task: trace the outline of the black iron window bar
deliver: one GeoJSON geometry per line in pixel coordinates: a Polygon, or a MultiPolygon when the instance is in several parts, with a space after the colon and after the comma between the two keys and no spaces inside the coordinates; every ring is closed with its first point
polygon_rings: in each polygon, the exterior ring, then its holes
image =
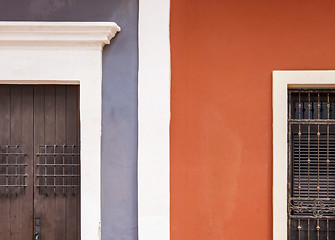
{"type": "Polygon", "coordinates": [[[80,147],[77,145],[46,145],[38,147],[39,151],[36,155],[37,159],[36,164],[38,170],[36,174],[37,180],[37,186],[39,189],[39,193],[47,196],[51,194],[57,195],[61,194],[65,196],[66,195],[70,194],[74,195],[79,194],[80,188],[80,147]]]}
{"type": "Polygon", "coordinates": [[[15,194],[17,196],[21,195],[25,193],[26,182],[25,180],[27,176],[26,172],[26,168],[27,164],[25,163],[24,159],[26,155],[24,152],[24,147],[17,145],[0,145],[0,196],[7,196],[15,194]]]}
{"type": "Polygon", "coordinates": [[[288,191],[288,239],[310,240],[311,239],[324,240],[335,239],[335,91],[331,90],[289,90],[288,117],[288,191]]]}

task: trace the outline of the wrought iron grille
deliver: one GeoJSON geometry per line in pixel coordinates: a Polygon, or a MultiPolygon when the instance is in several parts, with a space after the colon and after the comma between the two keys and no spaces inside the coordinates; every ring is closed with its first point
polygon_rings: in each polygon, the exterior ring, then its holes
{"type": "Polygon", "coordinates": [[[335,239],[335,92],[331,90],[289,90],[288,117],[288,174],[288,235],[289,239],[308,240],[312,239],[323,240],[335,239]]]}
{"type": "Polygon", "coordinates": [[[80,147],[76,145],[46,145],[44,146],[39,146],[38,151],[36,155],[37,159],[37,168],[38,170],[36,174],[37,182],[37,186],[39,189],[39,193],[47,196],[51,194],[57,195],[61,194],[65,195],[70,194],[74,195],[79,194],[80,188],[80,147]]]}
{"type": "Polygon", "coordinates": [[[25,169],[27,165],[24,161],[26,154],[25,154],[22,146],[14,145],[16,146],[4,145],[0,145],[0,195],[4,196],[5,195],[10,195],[14,194],[17,196],[25,193],[26,182],[25,179],[27,175],[25,169]]]}

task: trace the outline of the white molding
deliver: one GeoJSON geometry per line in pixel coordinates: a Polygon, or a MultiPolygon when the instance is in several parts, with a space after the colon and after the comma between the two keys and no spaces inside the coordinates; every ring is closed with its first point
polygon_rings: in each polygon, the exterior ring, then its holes
{"type": "Polygon", "coordinates": [[[114,37],[116,33],[121,30],[117,24],[112,22],[0,22],[0,46],[26,45],[42,47],[42,45],[51,47],[60,46],[72,46],[74,45],[80,48],[84,47],[93,46],[102,48],[106,44],[110,44],[110,39],[114,37]]]}
{"type": "Polygon", "coordinates": [[[120,28],[115,23],[69,22],[0,22],[0,83],[25,84],[80,84],[80,109],[81,131],[81,240],[99,240],[101,215],[100,187],[101,137],[101,97],[102,69],[102,48],[104,44],[108,44],[110,40],[120,28]]]}
{"type": "Polygon", "coordinates": [[[287,104],[288,97],[287,90],[290,88],[326,88],[335,88],[335,71],[273,71],[273,240],[287,240],[287,113],[288,109],[287,104]]]}
{"type": "Polygon", "coordinates": [[[138,121],[139,126],[138,149],[138,228],[139,240],[170,240],[170,150],[169,146],[170,138],[169,134],[170,114],[170,54],[169,31],[170,0],[147,0],[145,1],[139,1],[139,75],[138,104],[138,121]]]}

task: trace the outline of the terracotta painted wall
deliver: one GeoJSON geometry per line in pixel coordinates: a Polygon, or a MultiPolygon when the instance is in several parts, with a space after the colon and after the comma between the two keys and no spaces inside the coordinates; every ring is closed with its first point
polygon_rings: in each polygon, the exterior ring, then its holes
{"type": "Polygon", "coordinates": [[[253,1],[241,0],[234,1],[224,0],[171,0],[171,52],[172,56],[171,123],[171,240],[243,240],[248,239],[267,240],[272,239],[272,110],[271,74],[273,70],[320,70],[335,69],[335,2],[330,0],[320,1],[295,1],[283,0],[279,1],[257,0],[253,1]]]}

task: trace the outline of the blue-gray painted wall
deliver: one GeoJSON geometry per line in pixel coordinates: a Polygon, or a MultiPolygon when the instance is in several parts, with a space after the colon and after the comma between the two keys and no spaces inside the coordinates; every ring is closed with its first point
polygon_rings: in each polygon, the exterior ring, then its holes
{"type": "Polygon", "coordinates": [[[137,88],[138,54],[137,36],[138,30],[138,0],[0,0],[0,21],[115,21],[123,30],[112,40],[112,44],[105,46],[103,53],[103,76],[102,101],[103,107],[102,128],[102,240],[132,240],[137,239],[137,88]]]}

